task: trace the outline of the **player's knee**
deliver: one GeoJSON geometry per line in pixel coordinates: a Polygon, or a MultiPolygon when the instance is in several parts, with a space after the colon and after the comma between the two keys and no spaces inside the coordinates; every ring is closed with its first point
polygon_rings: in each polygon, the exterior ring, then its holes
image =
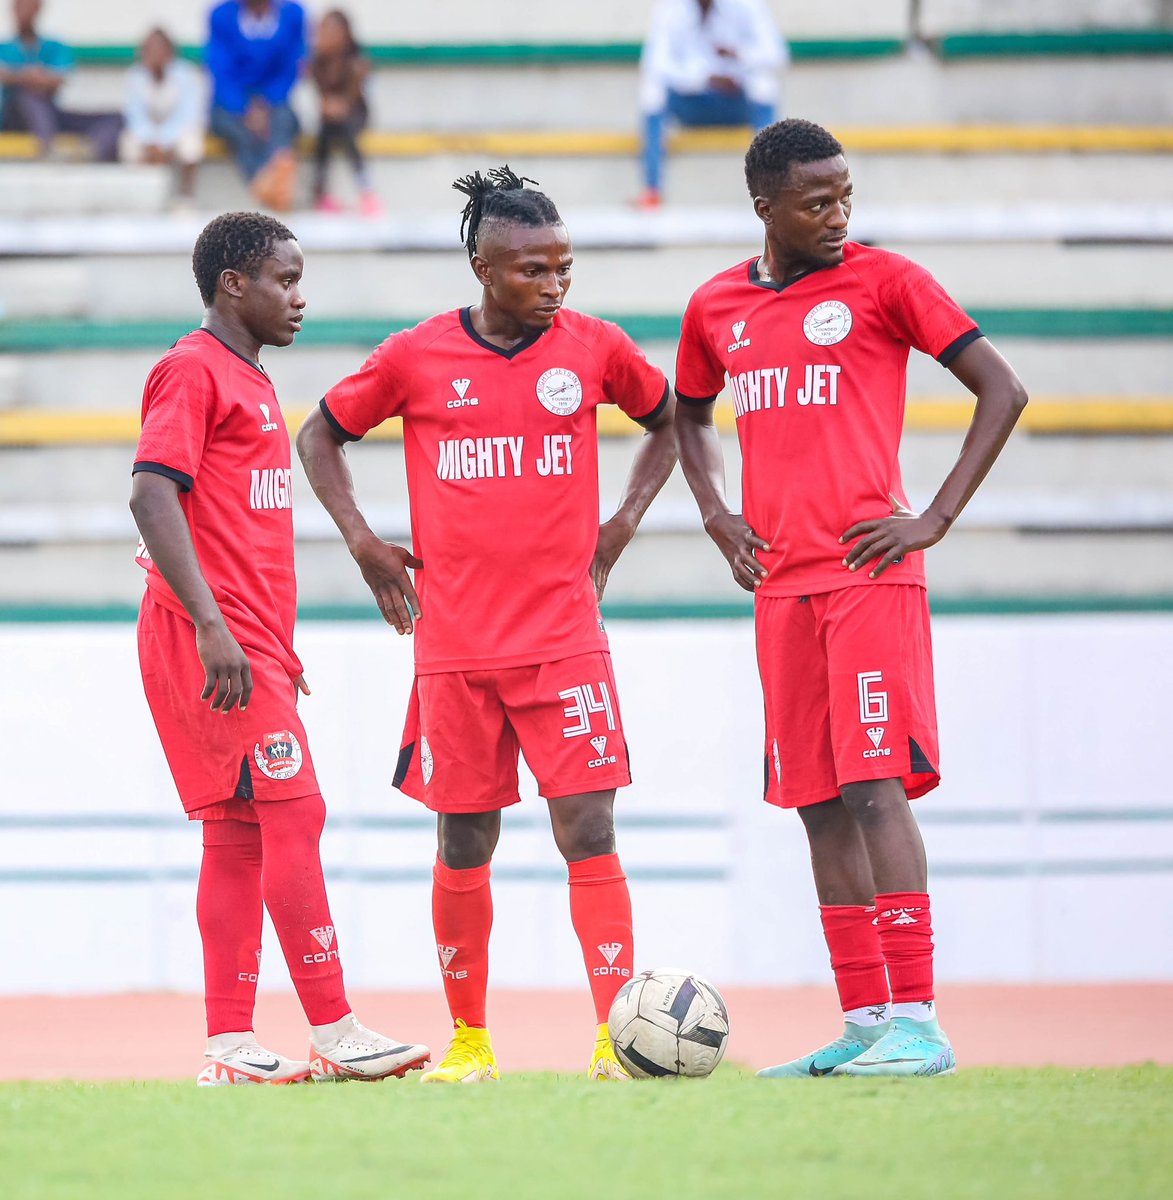
{"type": "Polygon", "coordinates": [[[609,808],[605,811],[587,808],[571,814],[563,813],[554,823],[555,840],[565,860],[571,862],[616,853],[616,844],[613,817],[609,808]]]}
{"type": "Polygon", "coordinates": [[[845,809],[858,824],[868,826],[881,824],[896,817],[903,818],[907,812],[908,800],[900,779],[863,781],[842,786],[842,798],[845,809]]]}
{"type": "Polygon", "coordinates": [[[491,860],[500,831],[500,812],[467,814],[441,814],[437,825],[439,858],[444,865],[455,870],[467,870],[482,866],[491,860]]]}

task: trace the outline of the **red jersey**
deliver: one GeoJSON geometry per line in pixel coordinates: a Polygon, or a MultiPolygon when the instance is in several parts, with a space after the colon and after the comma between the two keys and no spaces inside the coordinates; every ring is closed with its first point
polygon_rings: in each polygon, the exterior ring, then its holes
{"type": "Polygon", "coordinates": [[[608,647],[589,573],[599,529],[597,405],[614,402],[636,421],[653,418],[667,401],[667,381],[618,326],[563,308],[550,328],[505,351],[477,335],[468,308],[446,313],[386,339],[357,372],[330,389],[320,406],[339,435],[354,441],[389,417],[402,416],[414,552],[424,563],[414,579],[424,613],[416,627],[416,667],[419,674],[548,662],[608,647]]]}
{"type": "MultiPolygon", "coordinates": [[[[201,329],[180,339],[149,373],[142,398],[142,429],[132,472],[151,471],[175,480],[201,569],[231,632],[245,650],[256,650],[277,659],[294,679],[303,669],[292,647],[296,609],[290,437],[270,379],[260,367],[235,352],[208,331],[201,329]]],[[[147,584],[160,604],[181,615],[189,615],[141,544],[138,559],[147,571],[147,584]]]]}
{"type": "Polygon", "coordinates": [[[911,346],[947,363],[982,333],[925,269],[900,255],[848,242],[842,264],[813,271],[779,285],[759,279],[756,258],[717,275],[694,292],[685,314],[678,352],[676,388],[682,404],[711,402],[728,378],[743,459],[743,516],[773,550],[758,555],[769,571],[760,595],[814,594],[865,583],[925,583],[923,552],[916,552],[872,581],[865,570],[852,572],[841,566],[846,548],[837,539],[856,522],[892,515],[890,495],[907,505],[897,458],[904,420],[907,359],[911,346]]]}

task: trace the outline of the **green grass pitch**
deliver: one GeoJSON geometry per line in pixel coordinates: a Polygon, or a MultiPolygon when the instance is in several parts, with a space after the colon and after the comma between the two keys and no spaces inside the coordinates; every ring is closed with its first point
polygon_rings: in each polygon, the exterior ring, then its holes
{"type": "Polygon", "coordinates": [[[1022,1197],[1034,1200],[1167,1200],[1173,1193],[1173,1069],[1152,1066],[1090,1071],[977,1069],[934,1080],[765,1082],[727,1063],[709,1080],[607,1085],[551,1074],[518,1075],[480,1087],[421,1087],[415,1078],[389,1083],[197,1090],[191,1083],[0,1084],[0,1192],[7,1200],[222,1197],[367,1198],[600,1200],[604,1198],[815,1197],[824,1200],[955,1200],[1022,1197]]]}

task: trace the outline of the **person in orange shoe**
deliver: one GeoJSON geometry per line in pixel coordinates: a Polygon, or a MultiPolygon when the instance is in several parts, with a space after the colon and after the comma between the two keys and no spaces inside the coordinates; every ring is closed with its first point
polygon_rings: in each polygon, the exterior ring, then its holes
{"type": "Polygon", "coordinates": [[[211,11],[204,59],[212,81],[210,130],[228,143],[244,178],[251,184],[254,196],[261,205],[280,211],[292,209],[296,197],[297,177],[296,140],[301,127],[289,99],[307,52],[306,14],[297,0],[224,0],[211,11]]]}

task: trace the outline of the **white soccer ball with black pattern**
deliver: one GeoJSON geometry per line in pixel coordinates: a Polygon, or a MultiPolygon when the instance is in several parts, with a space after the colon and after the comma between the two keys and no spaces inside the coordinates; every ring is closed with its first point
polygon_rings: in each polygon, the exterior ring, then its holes
{"type": "Polygon", "coordinates": [[[661,968],[636,974],[618,993],[609,1012],[609,1030],[617,1056],[634,1078],[707,1077],[723,1058],[729,1034],[729,1019],[725,1002],[715,987],[701,976],[681,969],[661,968]]]}

